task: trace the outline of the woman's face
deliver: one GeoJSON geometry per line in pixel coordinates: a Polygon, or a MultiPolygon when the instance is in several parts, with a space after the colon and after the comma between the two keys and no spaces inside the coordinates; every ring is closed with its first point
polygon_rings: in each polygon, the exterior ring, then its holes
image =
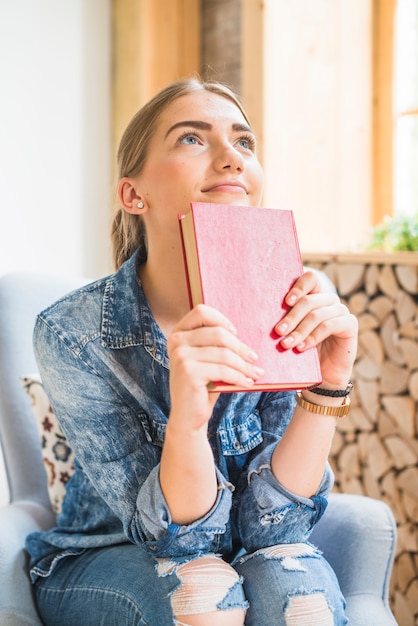
{"type": "Polygon", "coordinates": [[[191,201],[250,206],[257,206],[261,200],[263,177],[261,166],[255,154],[255,137],[240,111],[230,100],[209,92],[197,92],[180,97],[169,105],[161,114],[149,146],[145,165],[141,173],[135,180],[135,187],[146,207],[144,217],[148,223],[154,221],[157,226],[172,224],[178,234],[177,214],[189,211],[191,201]]]}

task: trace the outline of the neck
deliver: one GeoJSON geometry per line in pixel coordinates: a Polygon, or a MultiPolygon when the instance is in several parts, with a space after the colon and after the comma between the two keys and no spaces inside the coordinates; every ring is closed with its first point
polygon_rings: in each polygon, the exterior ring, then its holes
{"type": "Polygon", "coordinates": [[[149,246],[147,260],[139,269],[139,275],[147,300],[155,319],[166,336],[170,333],[172,329],[190,309],[188,293],[186,281],[182,248],[180,243],[170,246],[161,245],[149,246]]]}

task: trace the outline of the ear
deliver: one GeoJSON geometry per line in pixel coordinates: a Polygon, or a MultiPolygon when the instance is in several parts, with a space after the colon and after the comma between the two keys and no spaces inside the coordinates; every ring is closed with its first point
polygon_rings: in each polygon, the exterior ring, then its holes
{"type": "Polygon", "coordinates": [[[118,187],[118,197],[123,207],[128,213],[140,215],[144,213],[147,209],[143,200],[137,190],[137,184],[135,180],[124,176],[119,182],[118,187]]]}

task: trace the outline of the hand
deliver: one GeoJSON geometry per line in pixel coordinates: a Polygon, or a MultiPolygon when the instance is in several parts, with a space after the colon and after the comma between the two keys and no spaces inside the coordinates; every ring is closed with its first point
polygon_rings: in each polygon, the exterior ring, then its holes
{"type": "Polygon", "coordinates": [[[357,350],[357,342],[358,326],[357,319],[348,310],[335,293],[327,292],[322,292],[318,276],[313,272],[308,271],[299,278],[287,295],[285,301],[291,308],[275,327],[277,334],[282,337],[280,342],[283,348],[303,351],[313,346],[317,346],[319,354],[322,375],[324,383],[336,388],[342,388],[346,386],[350,378],[357,350]]]}
{"type": "Polygon", "coordinates": [[[250,388],[263,373],[256,365],[257,355],[237,338],[236,331],[230,321],[218,311],[205,305],[198,305],[185,316],[173,330],[168,339],[168,351],[170,359],[170,392],[172,405],[170,419],[174,420],[188,431],[206,426],[219,393],[209,393],[208,386],[212,381],[221,381],[250,388]]]}

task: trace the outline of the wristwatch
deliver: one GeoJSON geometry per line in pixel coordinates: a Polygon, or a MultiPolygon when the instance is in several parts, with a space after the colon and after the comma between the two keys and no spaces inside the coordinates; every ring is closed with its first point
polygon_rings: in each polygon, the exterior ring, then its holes
{"type": "Polygon", "coordinates": [[[351,403],[350,399],[348,395],[344,397],[343,405],[337,406],[330,406],[318,405],[310,402],[305,399],[302,395],[301,391],[296,391],[296,400],[298,405],[305,410],[311,413],[329,416],[333,416],[339,418],[347,416],[349,412],[351,403]]]}

